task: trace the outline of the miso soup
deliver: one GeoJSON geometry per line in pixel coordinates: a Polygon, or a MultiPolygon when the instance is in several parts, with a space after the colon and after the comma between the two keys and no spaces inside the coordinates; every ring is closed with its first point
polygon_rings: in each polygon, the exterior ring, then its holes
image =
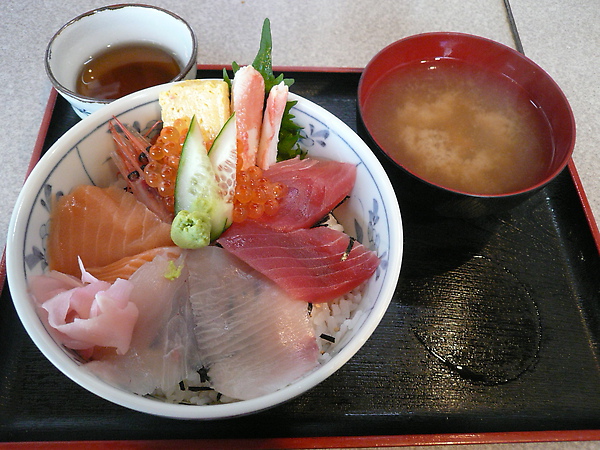
{"type": "Polygon", "coordinates": [[[389,156],[410,172],[440,186],[472,194],[486,195],[516,192],[542,180],[549,168],[554,154],[550,126],[544,114],[531,100],[525,90],[507,77],[484,71],[453,59],[440,59],[405,66],[391,73],[373,88],[364,105],[363,118],[377,143],[385,149],[389,156]]]}

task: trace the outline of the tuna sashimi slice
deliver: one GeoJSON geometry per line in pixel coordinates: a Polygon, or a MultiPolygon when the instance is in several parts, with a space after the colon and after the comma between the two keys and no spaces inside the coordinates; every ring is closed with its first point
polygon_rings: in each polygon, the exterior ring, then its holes
{"type": "Polygon", "coordinates": [[[58,200],[52,209],[50,231],[47,243],[47,260],[50,269],[78,277],[81,276],[77,258],[80,257],[86,267],[99,267],[107,265],[126,257],[136,255],[150,249],[174,245],[170,237],[170,225],[162,221],[152,212],[132,195],[116,187],[103,188],[83,185],[58,200]]]}
{"type": "Polygon", "coordinates": [[[353,164],[334,161],[318,160],[309,158],[303,159],[296,158],[277,163],[264,172],[264,176],[272,182],[281,182],[287,186],[287,194],[281,202],[278,213],[273,216],[263,216],[257,221],[281,231],[289,231],[313,226],[322,219],[344,200],[350,193],[354,185],[356,177],[356,168],[353,164]]]}
{"type": "Polygon", "coordinates": [[[190,252],[187,257],[190,297],[196,324],[195,331],[200,355],[214,389],[230,397],[243,400],[258,397],[281,389],[316,367],[319,352],[313,327],[309,320],[306,304],[292,300],[273,283],[235,257],[219,247],[210,246],[190,252]]]}
{"type": "Polygon", "coordinates": [[[379,264],[379,260],[375,253],[343,232],[326,227],[303,229],[285,233],[253,222],[249,221],[232,225],[217,241],[224,248],[276,283],[291,296],[296,299],[314,303],[330,301],[356,288],[372,276],[379,264]]]}

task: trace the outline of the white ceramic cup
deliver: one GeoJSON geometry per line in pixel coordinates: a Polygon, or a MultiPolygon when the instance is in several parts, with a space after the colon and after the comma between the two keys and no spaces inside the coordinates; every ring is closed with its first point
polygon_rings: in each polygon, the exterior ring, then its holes
{"type": "Polygon", "coordinates": [[[45,62],[46,71],[54,87],[71,105],[79,117],[83,118],[114,100],[96,99],[81,95],[76,92],[76,82],[84,64],[90,57],[99,53],[109,47],[133,42],[154,44],[169,52],[178,62],[182,70],[172,81],[195,78],[197,67],[197,40],[194,32],[187,22],[173,13],[157,7],[139,4],[121,4],[103,7],[85,13],[73,19],[62,27],[53,37],[47,46],[45,62]]]}

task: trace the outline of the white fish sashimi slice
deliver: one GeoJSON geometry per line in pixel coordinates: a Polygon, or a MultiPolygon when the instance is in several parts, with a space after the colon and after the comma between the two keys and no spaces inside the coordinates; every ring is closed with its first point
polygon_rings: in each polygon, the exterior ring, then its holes
{"type": "MultiPolygon", "coordinates": [[[[99,377],[116,385],[142,395],[152,393],[157,389],[168,392],[182,380],[190,377],[199,367],[193,328],[194,324],[185,282],[186,276],[185,270],[177,279],[169,280],[163,276],[169,269],[169,259],[159,254],[153,261],[141,266],[129,279],[134,285],[130,300],[137,305],[140,312],[134,331],[129,352],[124,355],[107,355],[102,359],[89,362],[85,366],[99,377]]],[[[182,264],[182,256],[174,264],[182,264]]]]}
{"type": "Polygon", "coordinates": [[[292,299],[272,283],[235,257],[218,247],[206,247],[189,253],[187,258],[190,298],[195,321],[195,332],[200,355],[214,389],[230,397],[243,400],[254,398],[273,392],[286,386],[317,366],[318,350],[313,327],[309,320],[306,303],[292,299]]]}
{"type": "MultiPolygon", "coordinates": [[[[144,264],[132,274],[129,280],[134,286],[130,299],[138,308],[140,312],[134,331],[132,339],[132,346],[140,349],[150,346],[160,331],[165,325],[171,316],[175,297],[183,287],[185,279],[185,273],[181,273],[179,277],[172,279],[165,278],[165,274],[169,271],[171,258],[159,253],[150,263],[144,264]]],[[[172,263],[177,267],[182,266],[185,257],[181,256],[172,263]]]]}

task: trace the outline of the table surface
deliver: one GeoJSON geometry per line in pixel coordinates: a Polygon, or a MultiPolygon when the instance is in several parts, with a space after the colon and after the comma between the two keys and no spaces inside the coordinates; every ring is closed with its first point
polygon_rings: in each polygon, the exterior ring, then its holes
{"type": "MultiPolygon", "coordinates": [[[[262,0],[237,0],[163,1],[156,0],[148,2],[168,9],[184,17],[196,31],[199,43],[198,64],[225,65],[235,61],[243,65],[251,62],[257,50],[264,17],[270,17],[273,37],[273,61],[276,66],[351,68],[364,67],[373,55],[392,42],[409,35],[431,31],[454,31],[474,34],[493,39],[514,48],[517,44],[512,32],[507,6],[508,2],[524,53],[549,73],[561,87],[571,103],[577,125],[577,141],[573,157],[594,217],[600,221],[600,158],[595,137],[600,135],[600,86],[598,79],[600,32],[600,2],[596,0],[578,0],[570,2],[555,0],[385,0],[352,2],[339,0],[272,1],[262,0]]],[[[65,22],[86,11],[108,3],[89,0],[46,0],[38,2],[24,2],[20,0],[0,1],[0,55],[0,128],[2,132],[0,176],[3,188],[3,200],[0,204],[0,244],[4,247],[11,213],[23,182],[50,92],[51,86],[45,74],[43,60],[46,46],[51,37],[65,22]]],[[[600,443],[551,444],[549,448],[596,448],[600,443]]]]}

